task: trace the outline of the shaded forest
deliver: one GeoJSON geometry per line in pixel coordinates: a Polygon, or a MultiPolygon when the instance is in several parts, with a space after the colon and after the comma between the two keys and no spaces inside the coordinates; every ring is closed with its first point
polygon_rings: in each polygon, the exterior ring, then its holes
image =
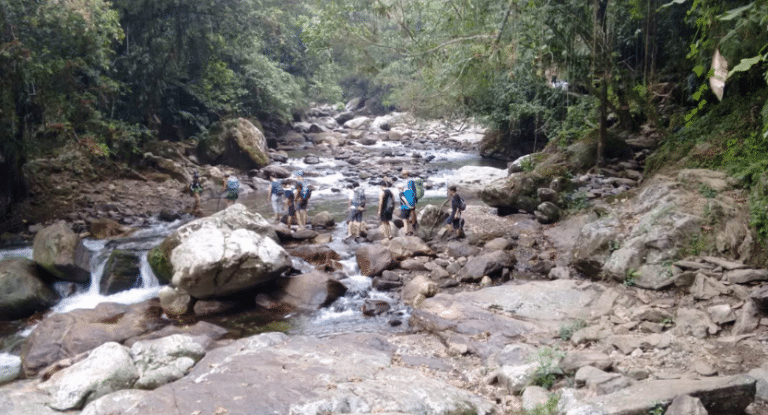
{"type": "Polygon", "coordinates": [[[22,166],[28,159],[69,151],[85,153],[94,163],[138,163],[146,147],[157,141],[205,140],[209,129],[218,122],[238,116],[258,121],[268,138],[277,139],[311,102],[340,103],[359,95],[373,114],[391,110],[409,111],[424,117],[473,117],[493,128],[500,143],[492,156],[504,158],[539,150],[550,142],[563,147],[581,139],[598,139],[600,157],[607,137],[646,126],[661,131],[665,141],[652,168],[661,168],[689,155],[686,164],[727,169],[753,190],[753,224],[768,237],[768,179],[762,176],[768,166],[768,107],[766,100],[768,45],[768,5],[765,1],[711,0],[548,0],[374,0],[156,0],[152,1],[54,0],[7,0],[0,4],[0,170],[0,210],[5,217],[26,192],[22,166]]]}

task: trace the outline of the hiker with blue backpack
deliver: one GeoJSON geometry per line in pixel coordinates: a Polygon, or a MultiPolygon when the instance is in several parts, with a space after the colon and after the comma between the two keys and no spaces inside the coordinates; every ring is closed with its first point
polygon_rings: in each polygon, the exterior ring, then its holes
{"type": "Polygon", "coordinates": [[[416,205],[419,199],[423,198],[424,193],[423,180],[418,177],[414,178],[410,178],[410,172],[407,170],[403,170],[401,174],[406,181],[406,185],[407,189],[413,192],[414,196],[413,204],[412,205],[413,207],[410,212],[411,215],[409,219],[410,224],[414,230],[418,228],[418,224],[416,210],[416,205]]]}
{"type": "Polygon", "coordinates": [[[464,228],[464,220],[462,216],[463,211],[466,210],[466,205],[463,199],[457,192],[457,187],[454,185],[448,186],[447,195],[451,202],[451,213],[445,223],[449,226],[448,230],[449,238],[451,233],[455,233],[457,238],[464,236],[463,226],[464,228]]]}
{"type": "Polygon", "coordinates": [[[226,207],[233,205],[238,198],[239,188],[239,180],[233,175],[228,174],[224,174],[225,181],[224,182],[224,188],[226,203],[226,207]]]}
{"type": "Polygon", "coordinates": [[[297,185],[296,204],[296,214],[298,225],[299,230],[305,229],[307,222],[307,210],[308,202],[311,196],[312,190],[311,186],[305,182],[301,182],[297,185]]]}
{"type": "Polygon", "coordinates": [[[366,205],[366,198],[364,190],[359,184],[358,182],[354,182],[350,185],[349,196],[349,201],[348,205],[349,213],[347,235],[344,239],[345,243],[350,238],[355,238],[356,241],[360,236],[362,224],[362,218],[366,205]]]}
{"type": "Polygon", "coordinates": [[[282,181],[275,173],[271,172],[268,174],[268,178],[270,181],[270,200],[273,211],[275,215],[275,220],[279,225],[283,212],[283,200],[282,200],[284,192],[283,189],[282,181]]]}
{"type": "Polygon", "coordinates": [[[400,217],[403,221],[405,230],[405,235],[409,236],[413,235],[413,229],[411,219],[415,207],[416,193],[410,189],[406,189],[402,186],[398,186],[400,206],[400,217]]]}
{"type": "Polygon", "coordinates": [[[390,222],[392,218],[395,206],[395,198],[392,192],[389,188],[391,184],[387,178],[383,178],[380,183],[380,189],[378,209],[377,214],[380,219],[380,226],[387,241],[393,238],[390,222]]]}

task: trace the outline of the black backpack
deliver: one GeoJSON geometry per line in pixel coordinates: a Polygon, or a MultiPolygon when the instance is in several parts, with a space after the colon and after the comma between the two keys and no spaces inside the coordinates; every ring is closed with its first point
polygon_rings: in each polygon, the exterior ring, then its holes
{"type": "Polygon", "coordinates": [[[395,207],[394,202],[394,197],[392,193],[389,189],[384,190],[383,211],[389,213],[393,212],[395,207]]]}

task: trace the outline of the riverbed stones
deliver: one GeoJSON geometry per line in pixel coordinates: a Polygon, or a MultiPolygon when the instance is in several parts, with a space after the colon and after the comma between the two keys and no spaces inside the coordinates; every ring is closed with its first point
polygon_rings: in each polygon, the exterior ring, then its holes
{"type": "Polygon", "coordinates": [[[40,277],[52,277],[47,271],[34,262],[24,258],[11,258],[0,261],[0,320],[13,320],[28,317],[36,312],[45,310],[55,304],[59,298],[58,294],[42,281],[40,277]]]}
{"type": "Polygon", "coordinates": [[[590,366],[602,370],[606,370],[611,368],[613,364],[612,359],[607,355],[603,353],[594,351],[574,351],[567,354],[561,359],[558,365],[563,372],[567,374],[571,374],[575,372],[580,368],[586,366],[590,366]]]}
{"type": "Polygon", "coordinates": [[[362,275],[371,277],[380,275],[385,270],[394,269],[398,263],[394,258],[390,250],[385,246],[378,244],[365,244],[356,250],[356,259],[362,275]]]}
{"type": "Polygon", "coordinates": [[[133,344],[130,349],[130,354],[138,373],[138,378],[133,387],[140,389],[153,389],[165,384],[182,378],[205,354],[205,348],[191,337],[186,335],[177,334],[154,340],[140,341],[133,344]]]}
{"type": "Polygon", "coordinates": [[[420,274],[415,277],[404,286],[401,296],[403,303],[415,306],[419,305],[414,304],[414,300],[420,295],[424,298],[429,298],[434,296],[438,290],[437,284],[425,275],[420,274]]]}
{"type": "Polygon", "coordinates": [[[73,357],[77,354],[91,350],[107,342],[120,342],[161,327],[167,323],[162,322],[159,301],[155,299],[129,306],[115,303],[101,303],[93,309],[79,309],[64,313],[50,315],[40,322],[23,344],[21,356],[26,376],[33,376],[46,367],[62,359],[73,357]]]}
{"type": "Polygon", "coordinates": [[[65,222],[60,221],[39,231],[35,236],[33,244],[33,260],[50,271],[60,279],[83,284],[90,282],[90,273],[86,264],[78,263],[77,258],[85,248],[82,246],[80,238],[70,228],[65,222]]]}
{"type": "Polygon", "coordinates": [[[48,380],[39,386],[51,395],[50,407],[59,410],[80,409],[85,404],[107,394],[123,389],[130,388],[139,376],[128,349],[122,345],[112,342],[108,342],[93,350],[86,359],[56,373],[48,380]]]}
{"type": "Polygon", "coordinates": [[[434,256],[435,254],[433,250],[420,238],[415,236],[401,236],[392,239],[387,245],[387,247],[395,260],[400,261],[417,256],[434,256]]]}
{"type": "Polygon", "coordinates": [[[495,277],[499,277],[505,268],[509,269],[513,267],[517,261],[514,255],[507,251],[503,251],[499,250],[473,258],[468,261],[457,275],[458,279],[463,282],[477,282],[485,276],[495,277]]]}
{"type": "Polygon", "coordinates": [[[277,282],[279,287],[277,296],[280,302],[296,309],[314,311],[327,306],[346,293],[347,288],[335,278],[329,274],[316,270],[311,272],[292,276],[288,278],[282,278],[277,282]]]}
{"type": "Polygon", "coordinates": [[[560,217],[560,209],[553,203],[548,201],[540,204],[536,207],[534,214],[536,218],[540,223],[544,224],[548,224],[553,223],[558,221],[560,217]]]}

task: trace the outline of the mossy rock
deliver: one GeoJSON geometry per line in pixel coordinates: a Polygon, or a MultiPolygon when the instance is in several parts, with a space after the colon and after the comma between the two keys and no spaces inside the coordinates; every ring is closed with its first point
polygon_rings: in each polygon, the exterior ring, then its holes
{"type": "Polygon", "coordinates": [[[197,148],[198,156],[202,162],[214,165],[222,164],[246,170],[257,169],[268,165],[270,161],[267,152],[267,143],[264,135],[258,127],[248,120],[243,118],[225,120],[211,128],[206,139],[200,141],[197,148]]]}
{"type": "Polygon", "coordinates": [[[534,172],[523,172],[505,178],[497,179],[480,191],[479,195],[483,202],[490,206],[498,208],[524,210],[533,214],[539,203],[537,190],[542,187],[548,187],[551,179],[538,174],[534,172]]]}
{"type": "MultiPolygon", "coordinates": [[[[597,132],[593,131],[582,139],[568,146],[565,151],[568,165],[579,171],[584,171],[589,169],[595,165],[597,161],[597,144],[598,139],[597,132]]],[[[605,158],[626,160],[633,156],[633,151],[623,138],[610,131],[607,137],[603,154],[605,158]]]]}
{"type": "Polygon", "coordinates": [[[108,295],[140,286],[140,259],[136,254],[130,251],[116,249],[111,254],[105,266],[103,274],[100,280],[100,293],[103,295],[108,295]]]}
{"type": "Polygon", "coordinates": [[[170,238],[166,238],[162,243],[148,252],[148,262],[160,284],[167,284],[171,282],[173,275],[173,267],[170,260],[171,253],[174,248],[179,245],[179,241],[174,241],[170,238]]]}

